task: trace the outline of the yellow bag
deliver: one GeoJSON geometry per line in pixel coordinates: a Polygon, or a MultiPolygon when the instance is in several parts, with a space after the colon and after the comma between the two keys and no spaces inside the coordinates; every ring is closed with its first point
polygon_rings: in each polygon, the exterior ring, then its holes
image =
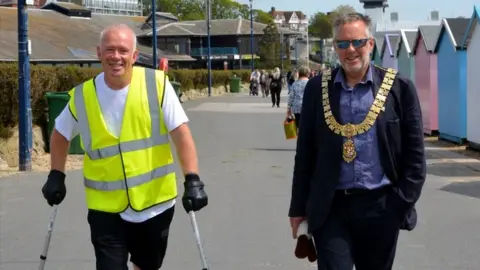
{"type": "Polygon", "coordinates": [[[287,140],[297,138],[297,129],[296,125],[295,120],[292,116],[289,116],[285,119],[284,124],[284,129],[285,135],[287,140]]]}

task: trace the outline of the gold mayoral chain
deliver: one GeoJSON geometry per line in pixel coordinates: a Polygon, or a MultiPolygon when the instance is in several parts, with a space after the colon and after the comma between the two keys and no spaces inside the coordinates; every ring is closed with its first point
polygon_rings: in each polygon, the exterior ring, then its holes
{"type": "Polygon", "coordinates": [[[356,157],[357,155],[352,137],[367,132],[375,123],[380,111],[384,111],[384,104],[393,84],[397,71],[393,69],[389,68],[386,72],[381,86],[369,111],[364,121],[357,125],[349,123],[342,125],[338,123],[332,114],[329,100],[328,89],[328,82],[331,78],[331,71],[326,71],[322,77],[322,93],[324,114],[326,123],[333,132],[344,137],[347,139],[343,144],[342,152],[344,161],[348,163],[352,162],[356,157]]]}

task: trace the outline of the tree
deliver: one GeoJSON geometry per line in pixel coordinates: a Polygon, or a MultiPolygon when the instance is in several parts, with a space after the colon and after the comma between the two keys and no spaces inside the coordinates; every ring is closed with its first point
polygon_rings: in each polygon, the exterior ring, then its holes
{"type": "Polygon", "coordinates": [[[348,5],[340,5],[327,15],[329,15],[330,18],[330,21],[333,22],[339,14],[343,14],[356,13],[356,11],[352,6],[348,5]]]}
{"type": "MultiPolygon", "coordinates": [[[[202,0],[156,0],[157,7],[157,11],[167,12],[177,16],[180,21],[189,20],[205,20],[207,12],[206,7],[206,1],[202,0]]],[[[249,5],[241,4],[233,0],[211,0],[211,12],[212,10],[211,19],[234,19],[239,18],[250,19],[250,12],[249,5]]],[[[274,19],[267,12],[260,10],[253,10],[253,16],[255,21],[266,24],[270,23],[274,19]]],[[[149,14],[151,11],[151,0],[138,0],[144,4],[144,14],[149,14]]]]}
{"type": "Polygon", "coordinates": [[[333,33],[333,22],[339,14],[355,13],[356,11],[352,6],[348,5],[340,5],[332,11],[327,13],[319,12],[315,13],[311,18],[309,22],[309,35],[323,39],[327,38],[331,38],[333,33]]]}
{"type": "MultiPolygon", "coordinates": [[[[204,1],[200,0],[156,0],[157,11],[170,13],[178,17],[179,20],[198,20],[205,19],[205,6],[204,1]]],[[[152,12],[151,9],[151,0],[140,0],[144,6],[144,14],[148,14],[152,12]]]]}
{"type": "Polygon", "coordinates": [[[263,30],[264,34],[260,40],[258,50],[258,55],[262,61],[262,66],[266,68],[270,68],[279,67],[281,63],[280,53],[281,47],[280,40],[280,36],[276,26],[273,21],[267,25],[263,30]]]}
{"type": "Polygon", "coordinates": [[[323,39],[332,37],[332,24],[330,18],[327,14],[320,12],[316,12],[311,18],[309,24],[309,35],[323,39]]]}
{"type": "Polygon", "coordinates": [[[255,21],[260,23],[267,24],[267,25],[273,22],[273,17],[268,13],[264,11],[260,10],[254,10],[254,19],[255,21]]]}
{"type": "Polygon", "coordinates": [[[352,13],[356,13],[356,11],[354,7],[350,5],[340,5],[336,8],[335,8],[334,12],[344,14],[352,13]]]}
{"type": "Polygon", "coordinates": [[[232,19],[236,18],[241,17],[245,14],[245,7],[241,4],[237,2],[230,0],[211,0],[212,10],[212,19],[232,19]]]}

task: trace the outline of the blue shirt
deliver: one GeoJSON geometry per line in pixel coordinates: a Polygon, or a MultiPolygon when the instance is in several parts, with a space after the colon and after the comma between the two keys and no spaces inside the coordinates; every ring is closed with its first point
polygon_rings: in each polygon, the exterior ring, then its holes
{"type": "MultiPolygon", "coordinates": [[[[361,188],[374,189],[390,183],[384,172],[380,162],[379,146],[377,136],[377,124],[375,123],[373,127],[363,134],[357,135],[352,138],[354,142],[357,155],[355,159],[350,163],[342,162],[338,189],[361,188]]],[[[371,65],[365,79],[354,87],[352,89],[347,85],[342,68],[339,71],[334,80],[335,85],[341,84],[340,107],[340,117],[337,121],[342,124],[350,123],[355,124],[361,123],[366,117],[374,100],[372,88],[373,86],[373,75],[372,73],[373,65],[371,65]]]]}

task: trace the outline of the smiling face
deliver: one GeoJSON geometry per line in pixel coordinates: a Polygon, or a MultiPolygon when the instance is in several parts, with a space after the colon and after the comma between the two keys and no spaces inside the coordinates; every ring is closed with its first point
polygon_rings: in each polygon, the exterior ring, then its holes
{"type": "Polygon", "coordinates": [[[102,65],[106,81],[114,85],[125,84],[121,82],[129,81],[132,72],[133,66],[138,56],[138,52],[135,47],[135,34],[131,29],[125,26],[119,26],[115,27],[107,28],[102,35],[100,44],[97,48],[97,55],[102,65]]]}
{"type": "Polygon", "coordinates": [[[370,37],[367,25],[361,20],[348,22],[338,27],[334,43],[336,52],[338,54],[340,63],[346,72],[357,73],[366,70],[370,62],[370,54],[374,45],[374,40],[370,37]]]}

